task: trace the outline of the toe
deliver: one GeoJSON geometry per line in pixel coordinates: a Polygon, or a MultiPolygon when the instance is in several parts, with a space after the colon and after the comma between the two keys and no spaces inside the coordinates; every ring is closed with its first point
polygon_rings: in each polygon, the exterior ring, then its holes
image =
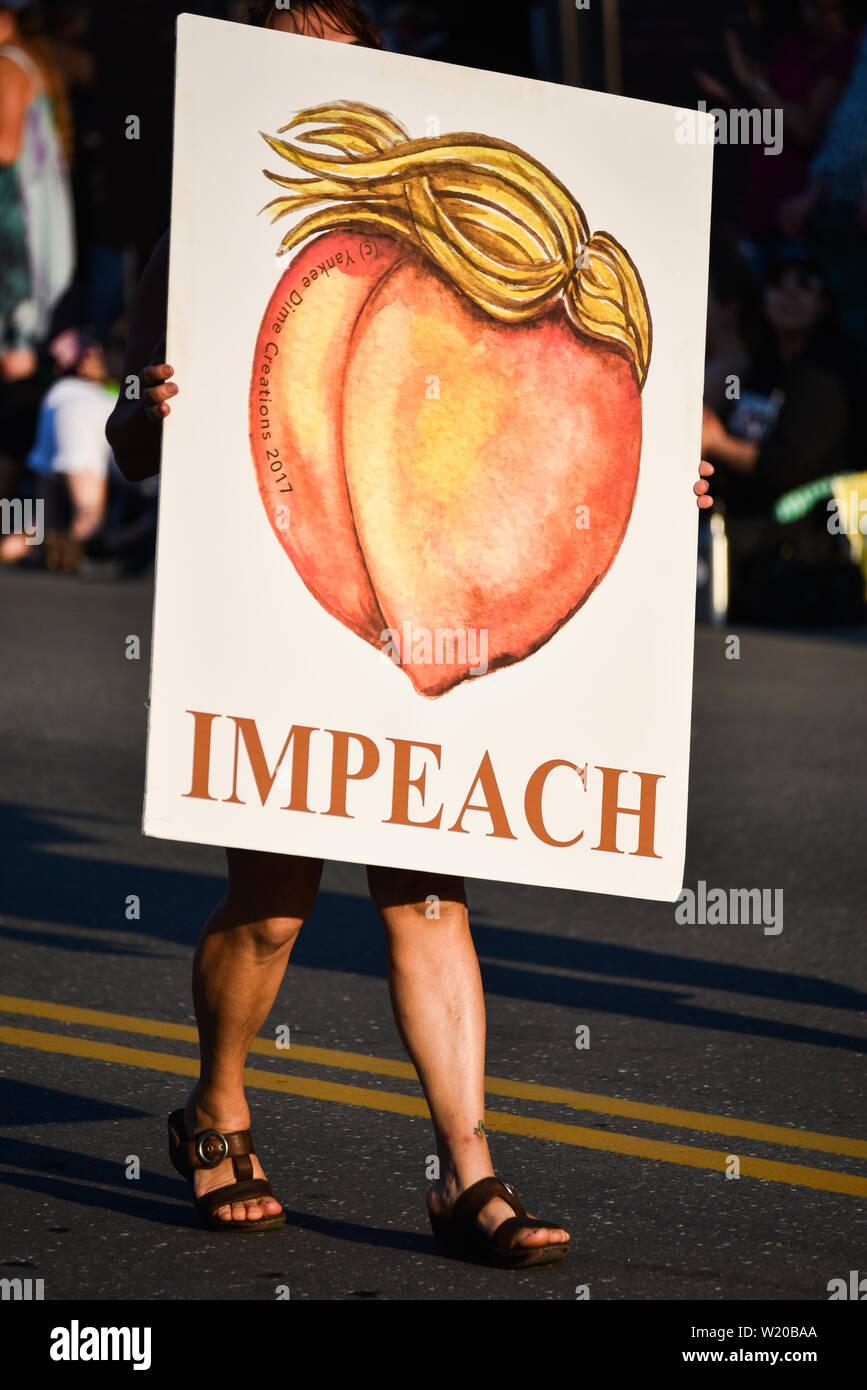
{"type": "Polygon", "coordinates": [[[568,1232],[560,1228],[525,1228],[517,1233],[515,1243],[524,1246],[537,1246],[569,1242],[568,1232]]]}
{"type": "Polygon", "coordinates": [[[533,1246],[543,1245],[549,1243],[549,1233],[547,1229],[543,1228],[526,1228],[518,1233],[518,1243],[522,1245],[533,1246]]]}

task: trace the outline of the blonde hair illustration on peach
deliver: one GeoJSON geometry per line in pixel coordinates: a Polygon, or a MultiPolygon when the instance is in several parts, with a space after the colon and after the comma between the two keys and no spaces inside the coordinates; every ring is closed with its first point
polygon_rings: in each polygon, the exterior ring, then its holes
{"type": "Polygon", "coordinates": [[[291,142],[261,133],[272,150],[304,175],[299,177],[262,170],[284,192],[265,207],[274,222],[291,213],[325,203],[299,221],[281,240],[280,253],[292,251],[314,234],[354,225],[367,225],[414,247],[439,267],[463,294],[497,321],[520,324],[548,312],[560,300],[576,333],[621,349],[630,359],[639,390],[644,386],[651,356],[652,324],[644,287],[634,261],[608,231],[591,233],[581,206],[545,167],[513,145],[491,137],[465,133],[413,140],[396,120],[383,111],[355,102],[337,102],[304,109],[277,133],[281,136],[302,126],[314,126],[291,142]],[[324,154],[318,145],[339,152],[324,154]]]}

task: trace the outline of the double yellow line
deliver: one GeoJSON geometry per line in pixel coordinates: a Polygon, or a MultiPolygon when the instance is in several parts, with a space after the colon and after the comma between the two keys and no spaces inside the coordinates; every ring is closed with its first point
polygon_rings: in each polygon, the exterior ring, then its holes
{"type": "MultiPolygon", "coordinates": [[[[585,1148],[672,1163],[725,1173],[731,1153],[737,1154],[741,1176],[859,1196],[867,1196],[867,1178],[833,1170],[749,1157],[730,1144],[727,1151],[652,1139],[486,1109],[486,1129],[585,1148]]],[[[624,1100],[571,1089],[486,1077],[486,1093],[693,1131],[867,1160],[866,1141],[705,1113],[624,1100]]],[[[122,1064],[182,1075],[198,1075],[198,1060],[174,1053],[145,1050],[56,1033],[0,1026],[0,1043],[52,1053],[122,1064]]],[[[420,1096],[369,1088],[249,1067],[245,1072],[246,1087],[418,1117],[429,1117],[428,1107],[420,1096]]],[[[53,1003],[0,995],[0,1012],[165,1039],[195,1043],[198,1035],[193,1027],[53,1003]]],[[[362,1054],[293,1044],[285,1053],[272,1042],[257,1037],[250,1050],[257,1054],[329,1068],[418,1081],[411,1064],[362,1054]]]]}

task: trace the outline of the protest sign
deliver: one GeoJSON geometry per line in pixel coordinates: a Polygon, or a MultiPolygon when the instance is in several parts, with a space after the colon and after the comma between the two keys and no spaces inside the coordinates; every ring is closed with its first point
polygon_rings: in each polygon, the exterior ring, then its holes
{"type": "Polygon", "coordinates": [[[688,784],[696,541],[695,479],[699,462],[712,144],[685,141],[674,108],[186,15],[179,21],[167,351],[181,389],[164,430],[145,817],[147,835],[674,901],[682,884],[688,784]]]}

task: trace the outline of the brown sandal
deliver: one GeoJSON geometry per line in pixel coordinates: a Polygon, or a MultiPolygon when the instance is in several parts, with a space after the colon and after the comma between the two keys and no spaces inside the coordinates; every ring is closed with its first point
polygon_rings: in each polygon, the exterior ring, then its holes
{"type": "Polygon", "coordinates": [[[200,1131],[190,1139],[187,1134],[183,1109],[178,1109],[168,1117],[169,1155],[174,1168],[192,1185],[192,1173],[199,1168],[212,1169],[228,1157],[232,1158],[235,1181],[211,1190],[194,1199],[202,1224],[213,1230],[244,1231],[271,1229],[285,1225],[285,1212],[256,1219],[223,1221],[214,1214],[219,1207],[267,1196],[274,1197],[269,1181],[262,1179],[253,1179],[252,1163],[249,1156],[255,1152],[251,1131],[246,1130],[223,1133],[213,1129],[200,1131]]]}
{"type": "Polygon", "coordinates": [[[452,1258],[505,1268],[514,1268],[555,1263],[566,1255],[569,1242],[530,1247],[510,1245],[511,1236],[520,1228],[553,1228],[557,1223],[529,1217],[512,1186],[491,1175],[473,1184],[460,1195],[449,1217],[438,1216],[429,1210],[429,1218],[439,1253],[452,1258]],[[492,1197],[500,1197],[514,1210],[515,1217],[504,1220],[490,1236],[478,1226],[476,1216],[492,1197]]]}
{"type": "Polygon", "coordinates": [[[44,545],[44,556],[46,568],[65,573],[75,573],[80,569],[85,553],[83,542],[57,530],[46,530],[44,545]]]}

